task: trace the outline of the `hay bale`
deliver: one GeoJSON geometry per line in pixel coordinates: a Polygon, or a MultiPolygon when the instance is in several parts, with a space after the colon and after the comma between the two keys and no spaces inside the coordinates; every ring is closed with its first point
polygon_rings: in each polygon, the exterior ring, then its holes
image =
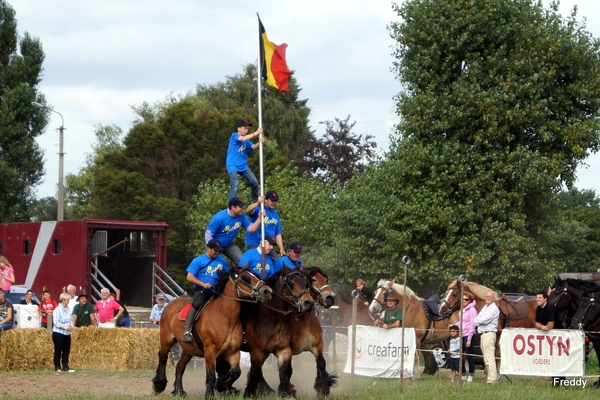
{"type": "MultiPolygon", "coordinates": [[[[159,347],[159,329],[133,328],[102,329],[91,327],[84,327],[71,332],[72,339],[69,366],[79,369],[109,370],[114,371],[153,369],[157,364],[157,354],[159,347]]],[[[13,370],[28,371],[38,369],[52,369],[54,348],[51,335],[46,329],[13,329],[4,331],[0,343],[0,369],[7,371],[13,370]]]]}

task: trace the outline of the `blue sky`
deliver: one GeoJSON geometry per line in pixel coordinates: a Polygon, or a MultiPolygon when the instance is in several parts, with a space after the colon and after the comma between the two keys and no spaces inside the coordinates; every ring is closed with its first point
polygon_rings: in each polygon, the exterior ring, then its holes
{"type": "MultiPolygon", "coordinates": [[[[257,57],[257,31],[256,14],[258,10],[271,42],[288,44],[287,60],[302,88],[301,98],[307,98],[311,113],[311,128],[320,136],[324,127],[317,122],[351,115],[351,120],[356,121],[355,133],[374,135],[380,149],[387,148],[392,127],[400,119],[395,113],[393,96],[400,91],[400,85],[391,71],[393,42],[386,27],[398,18],[388,0],[305,0],[298,2],[256,0],[251,2],[239,0],[204,1],[190,0],[156,1],[112,0],[96,1],[58,0],[48,1],[8,0],[16,12],[19,31],[40,38],[46,55],[41,92],[45,94],[47,102],[63,115],[65,124],[65,173],[76,173],[82,167],[95,139],[93,126],[115,124],[127,132],[135,116],[130,107],[146,102],[152,103],[195,90],[196,84],[214,84],[242,71],[243,65],[255,62],[257,57]]],[[[58,132],[60,117],[53,113],[49,127],[37,141],[45,151],[46,178],[38,189],[38,197],[55,196],[58,174],[58,132]]],[[[589,0],[563,1],[559,9],[563,15],[569,14],[575,3],[579,6],[578,18],[587,17],[588,30],[600,38],[600,2],[589,0]]],[[[590,168],[580,168],[578,188],[593,189],[600,195],[600,180],[594,178],[600,170],[600,154],[587,159],[590,168]]]]}

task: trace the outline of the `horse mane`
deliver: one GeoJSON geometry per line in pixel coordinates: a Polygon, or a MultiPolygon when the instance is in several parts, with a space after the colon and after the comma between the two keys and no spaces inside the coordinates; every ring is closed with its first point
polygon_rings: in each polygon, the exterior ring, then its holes
{"type": "Polygon", "coordinates": [[[582,289],[586,289],[589,291],[594,291],[592,292],[598,291],[600,290],[600,286],[597,282],[582,279],[570,278],[566,278],[565,281],[569,284],[581,290],[582,289]]]}
{"type": "Polygon", "coordinates": [[[490,291],[494,293],[495,299],[495,300],[499,300],[499,296],[497,292],[483,285],[472,282],[466,282],[464,285],[469,288],[469,289],[473,295],[477,298],[481,300],[485,300],[485,298],[486,294],[490,291]]]}
{"type": "Polygon", "coordinates": [[[318,266],[314,266],[310,267],[304,268],[309,270],[308,275],[308,277],[311,277],[317,274],[321,274],[322,275],[327,279],[328,279],[328,277],[326,273],[318,266]]]}
{"type": "Polygon", "coordinates": [[[351,294],[354,289],[355,288],[347,284],[339,283],[331,283],[330,286],[334,293],[340,297],[345,303],[352,304],[352,298],[353,300],[352,294],[351,294]]]}
{"type": "MultiPolygon", "coordinates": [[[[410,299],[414,298],[419,299],[421,299],[414,291],[407,286],[401,285],[403,284],[393,283],[391,287],[395,292],[403,296],[405,295],[405,287],[406,289],[406,296],[410,299]]],[[[387,280],[381,279],[378,283],[377,288],[383,287],[389,287],[389,285],[391,281],[387,280]]]]}
{"type": "Polygon", "coordinates": [[[229,276],[234,272],[231,268],[228,273],[222,270],[217,271],[218,281],[217,285],[214,289],[215,293],[217,293],[221,294],[223,291],[227,283],[229,276]]]}

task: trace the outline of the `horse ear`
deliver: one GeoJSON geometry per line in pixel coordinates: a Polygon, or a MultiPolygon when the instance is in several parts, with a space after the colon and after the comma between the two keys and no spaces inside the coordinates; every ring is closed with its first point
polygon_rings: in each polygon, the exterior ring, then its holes
{"type": "Polygon", "coordinates": [[[390,287],[395,283],[395,279],[396,278],[392,279],[390,283],[390,287]]]}

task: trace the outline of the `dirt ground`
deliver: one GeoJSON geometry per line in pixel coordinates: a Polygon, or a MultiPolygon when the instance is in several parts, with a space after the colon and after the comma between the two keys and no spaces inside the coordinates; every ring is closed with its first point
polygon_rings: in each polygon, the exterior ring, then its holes
{"type": "MultiPolygon", "coordinates": [[[[103,371],[77,371],[73,373],[61,373],[45,372],[37,373],[0,373],[0,398],[61,398],[65,399],[81,396],[103,397],[123,396],[135,398],[157,397],[153,392],[151,380],[154,375],[154,371],[109,372],[103,371]]],[[[302,356],[294,356],[294,374],[291,382],[296,386],[299,396],[306,395],[310,397],[315,397],[313,386],[316,373],[314,357],[306,352],[302,356]]],[[[184,376],[183,385],[189,397],[204,396],[205,380],[205,372],[202,359],[194,365],[189,364],[184,376]]],[[[277,388],[278,381],[276,363],[268,359],[264,369],[265,376],[272,388],[277,388]]],[[[175,372],[172,368],[167,370],[168,385],[166,390],[159,397],[171,397],[175,372]]],[[[241,376],[234,386],[238,389],[244,390],[248,368],[243,367],[241,376]]],[[[343,362],[338,362],[337,374],[343,369],[343,362]]],[[[336,369],[329,365],[327,369],[331,372],[336,369]]],[[[339,393],[340,388],[334,390],[339,393]]]]}

